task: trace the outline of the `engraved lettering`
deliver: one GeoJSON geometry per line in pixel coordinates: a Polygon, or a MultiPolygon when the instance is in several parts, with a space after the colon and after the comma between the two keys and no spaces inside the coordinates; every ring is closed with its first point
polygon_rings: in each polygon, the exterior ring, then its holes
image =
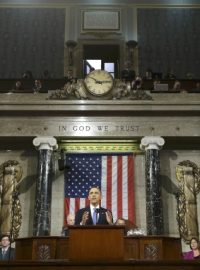
{"type": "Polygon", "coordinates": [[[108,131],[108,126],[97,126],[97,129],[100,131],[108,131]]]}
{"type": "Polygon", "coordinates": [[[89,126],[74,126],[72,127],[73,131],[90,131],[91,127],[89,126]]]}
{"type": "Polygon", "coordinates": [[[59,132],[63,132],[67,131],[67,126],[59,126],[59,132]]]}
{"type": "Polygon", "coordinates": [[[126,125],[124,126],[115,126],[116,130],[116,131],[127,132],[134,131],[132,132],[137,132],[139,130],[139,126],[130,126],[126,125]]]}

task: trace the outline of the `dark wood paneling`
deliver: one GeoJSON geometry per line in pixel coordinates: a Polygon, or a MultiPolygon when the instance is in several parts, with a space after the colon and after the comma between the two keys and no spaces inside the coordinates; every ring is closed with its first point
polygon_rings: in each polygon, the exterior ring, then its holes
{"type": "Polygon", "coordinates": [[[40,262],[36,261],[15,261],[9,262],[0,261],[0,269],[5,270],[28,270],[26,269],[35,270],[194,270],[199,269],[200,264],[198,260],[189,261],[179,260],[170,261],[166,260],[155,260],[157,261],[141,260],[137,261],[137,260],[126,261],[116,262],[107,262],[100,260],[101,261],[89,262],[91,261],[78,263],[76,262],[71,262],[64,260],[52,260],[50,261],[44,261],[40,262]]]}
{"type": "Polygon", "coordinates": [[[123,228],[118,228],[113,229],[113,226],[108,226],[99,228],[93,226],[87,229],[79,226],[75,227],[70,233],[70,237],[42,237],[22,238],[16,240],[16,255],[15,259],[20,260],[32,260],[71,259],[76,261],[80,260],[84,261],[101,259],[106,261],[111,260],[135,260],[139,259],[152,260],[163,260],[161,259],[172,260],[181,259],[181,243],[180,238],[169,237],[165,236],[151,236],[129,237],[123,237],[123,228]]]}
{"type": "Polygon", "coordinates": [[[124,227],[118,226],[105,226],[99,225],[101,226],[73,226],[70,228],[69,241],[69,259],[76,261],[92,261],[100,259],[108,261],[113,260],[122,260],[124,255],[124,227]]]}

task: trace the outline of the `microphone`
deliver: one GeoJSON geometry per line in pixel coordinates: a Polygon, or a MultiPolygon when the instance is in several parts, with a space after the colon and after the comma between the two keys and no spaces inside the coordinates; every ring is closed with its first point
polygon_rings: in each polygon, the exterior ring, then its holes
{"type": "Polygon", "coordinates": [[[96,208],[96,210],[95,210],[98,215],[101,211],[102,212],[100,208],[96,208]]]}

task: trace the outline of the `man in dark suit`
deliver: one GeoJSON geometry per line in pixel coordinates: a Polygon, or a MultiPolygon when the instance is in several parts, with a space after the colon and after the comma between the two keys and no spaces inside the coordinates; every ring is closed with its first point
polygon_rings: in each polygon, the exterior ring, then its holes
{"type": "Polygon", "coordinates": [[[1,241],[0,256],[0,260],[13,260],[14,258],[14,253],[15,249],[10,246],[10,239],[8,235],[2,235],[1,237],[1,241]]]}
{"type": "Polygon", "coordinates": [[[92,187],[91,189],[90,187],[88,198],[90,202],[90,205],[77,211],[75,218],[75,225],[112,225],[113,223],[112,212],[102,207],[100,207],[101,196],[101,192],[99,188],[97,187],[92,187]]]}

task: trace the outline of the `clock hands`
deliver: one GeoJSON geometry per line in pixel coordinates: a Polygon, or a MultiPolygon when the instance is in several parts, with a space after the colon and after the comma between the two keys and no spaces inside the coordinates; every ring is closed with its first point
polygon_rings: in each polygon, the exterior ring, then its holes
{"type": "Polygon", "coordinates": [[[101,83],[111,83],[111,81],[101,81],[101,83]]]}
{"type": "Polygon", "coordinates": [[[91,80],[92,78],[97,84],[97,80],[93,77],[90,76],[91,80]]]}
{"type": "Polygon", "coordinates": [[[110,81],[100,81],[94,78],[95,77],[91,77],[89,78],[93,79],[96,83],[97,84],[110,83],[110,81]]]}

